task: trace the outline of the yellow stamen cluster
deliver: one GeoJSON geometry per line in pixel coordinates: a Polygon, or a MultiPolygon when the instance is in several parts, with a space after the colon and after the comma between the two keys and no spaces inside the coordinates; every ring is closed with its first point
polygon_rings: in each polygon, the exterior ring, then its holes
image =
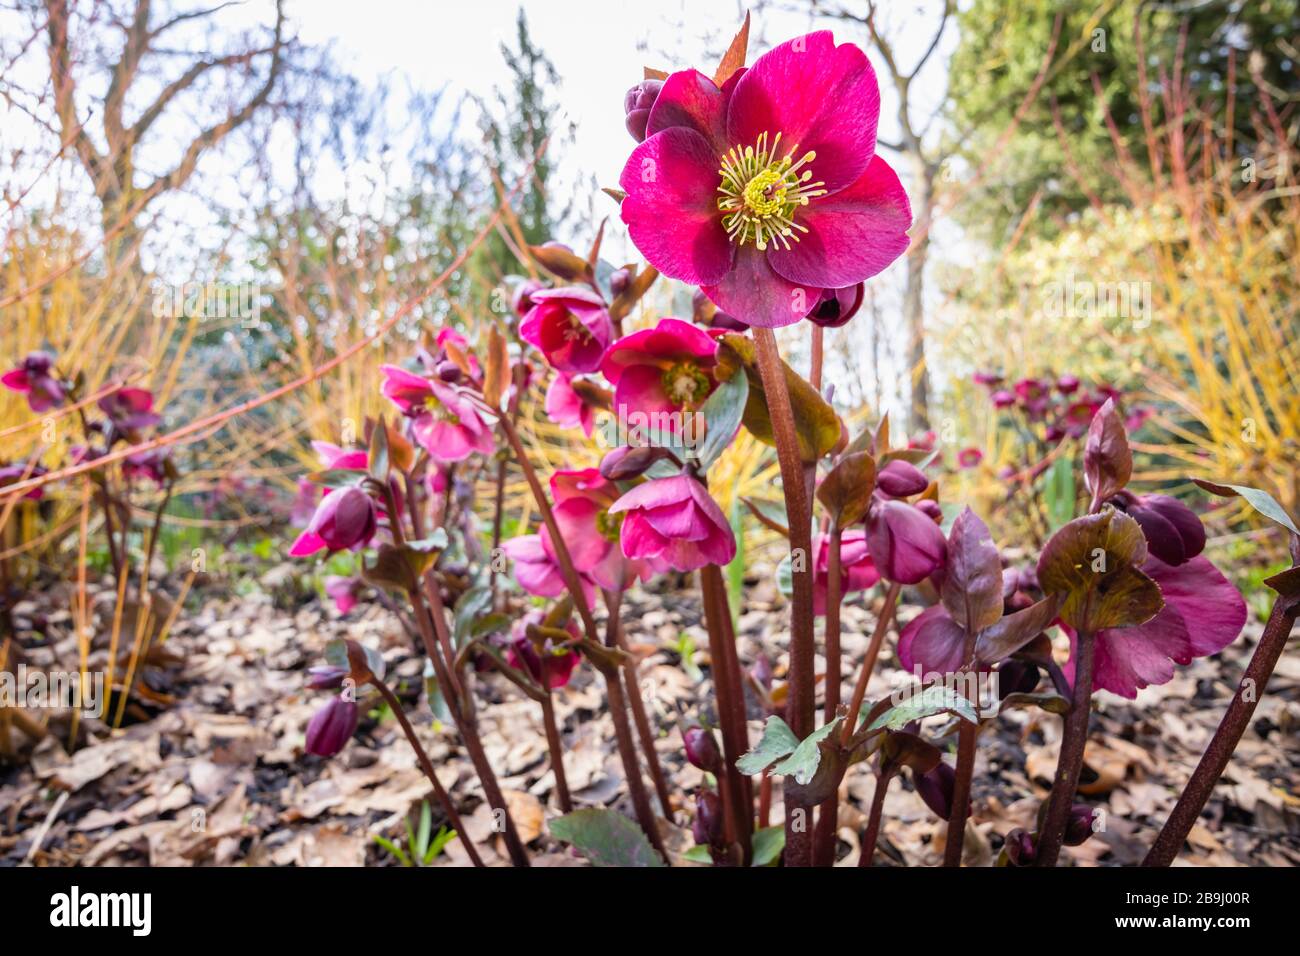
{"type": "Polygon", "coordinates": [[[815,152],[809,151],[796,160],[797,146],[780,156],[781,133],[777,133],[769,148],[766,132],[760,135],[756,144],[745,148],[733,147],[722,159],[717,207],[725,214],[722,221],[730,241],[743,244],[752,240],[760,252],[774,241],[787,249],[808,229],[794,221],[795,210],[827,192],[822,181],[812,182],[812,170],[802,168],[817,158],[815,152]]]}

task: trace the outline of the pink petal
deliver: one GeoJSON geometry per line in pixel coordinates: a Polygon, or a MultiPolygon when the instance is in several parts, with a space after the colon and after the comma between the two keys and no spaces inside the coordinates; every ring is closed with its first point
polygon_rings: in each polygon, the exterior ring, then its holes
{"type": "Polygon", "coordinates": [[[768,251],[768,261],[777,273],[794,283],[835,288],[853,285],[879,273],[906,251],[910,241],[907,233],[912,221],[908,197],[893,169],[881,157],[874,157],[858,180],[840,192],[817,198],[795,213],[797,223],[809,229],[787,249],[774,245],[768,251]]]}
{"type": "Polygon", "coordinates": [[[693,360],[708,366],[715,364],[718,346],[716,339],[694,324],[675,318],[662,318],[656,326],[627,335],[613,343],[602,360],[601,371],[611,383],[617,384],[626,369],[640,365],[653,365],[662,369],[682,360],[693,360]]]}
{"type": "MultiPolygon", "coordinates": [[[[552,511],[576,569],[582,572],[588,572],[603,559],[611,548],[611,542],[599,533],[597,519],[602,510],[598,504],[586,498],[574,497],[557,504],[552,511]]],[[[543,530],[544,537],[548,534],[543,530]]]]}
{"type": "Polygon", "coordinates": [[[0,376],[0,383],[12,390],[21,393],[27,393],[30,389],[30,383],[27,373],[24,369],[20,368],[7,372],[2,376],[0,376]]]}
{"type": "Polygon", "coordinates": [[[620,187],[628,194],[621,205],[621,215],[638,250],[663,274],[694,285],[716,284],[727,274],[732,258],[732,247],[726,236],[716,204],[718,186],[720,182],[718,155],[700,134],[685,128],[670,128],[648,138],[633,151],[620,177],[620,187]]]}
{"type": "MultiPolygon", "coordinates": [[[[658,416],[667,415],[680,410],[667,396],[663,389],[663,373],[659,368],[649,365],[637,365],[626,370],[619,378],[614,397],[614,410],[627,425],[629,432],[641,426],[648,426],[655,423],[647,421],[632,420],[633,413],[637,413],[641,416],[658,416]]],[[[640,436],[644,439],[650,436],[640,436]]]]}
{"type": "Polygon", "coordinates": [[[646,132],[647,138],[672,127],[683,127],[693,130],[710,143],[715,155],[720,154],[728,148],[725,133],[725,112],[727,97],[709,78],[695,70],[689,69],[672,74],[665,82],[648,117],[646,132]]]}
{"type": "Polygon", "coordinates": [[[775,272],[770,265],[766,253],[760,252],[750,243],[737,247],[734,267],[715,284],[701,283],[701,289],[720,310],[749,325],[768,328],[782,327],[799,321],[813,309],[819,300],[821,287],[804,287],[790,282],[775,272]]]}
{"type": "Polygon", "coordinates": [[[1159,585],[1166,604],[1175,608],[1188,623],[1194,656],[1203,657],[1219,652],[1239,636],[1246,622],[1247,607],[1239,592],[1207,558],[1199,556],[1177,567],[1167,565],[1150,555],[1143,568],[1159,585]]]}
{"type": "Polygon", "coordinates": [[[899,662],[906,671],[915,671],[918,666],[924,674],[944,674],[955,673],[963,664],[965,633],[948,615],[942,605],[935,605],[922,612],[907,625],[900,634],[898,646],[899,662]]]}
{"type": "Polygon", "coordinates": [[[305,556],[313,554],[327,547],[326,541],[313,531],[303,531],[295,541],[288,552],[290,556],[305,556]]]}
{"type": "Polygon", "coordinates": [[[816,157],[810,165],[814,181],[823,181],[829,190],[838,190],[856,181],[874,155],[880,99],[876,76],[864,53],[854,44],[835,45],[831,31],[820,31],[785,42],[762,55],[738,81],[728,107],[727,138],[731,144],[742,147],[753,146],[761,133],[767,132],[769,145],[776,134],[781,133],[781,150],[816,151],[816,157]]]}
{"type": "Polygon", "coordinates": [[[560,374],[553,378],[546,392],[544,407],[547,416],[556,424],[567,428],[576,426],[580,420],[583,403],[580,397],[572,387],[567,376],[560,374]]]}

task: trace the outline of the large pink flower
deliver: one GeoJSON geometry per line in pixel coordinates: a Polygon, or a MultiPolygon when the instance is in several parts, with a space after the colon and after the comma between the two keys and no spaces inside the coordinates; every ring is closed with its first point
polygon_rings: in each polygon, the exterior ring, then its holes
{"type": "Polygon", "coordinates": [[[631,413],[658,415],[697,410],[717,386],[712,372],[717,363],[717,340],[699,327],[676,318],[662,318],[655,327],[635,332],[618,340],[610,347],[601,364],[601,371],[615,387],[615,408],[624,420],[631,413]]]}
{"type": "MultiPolygon", "coordinates": [[[[610,513],[611,506],[621,497],[617,485],[605,479],[596,468],[558,471],[551,478],[555,520],[577,570],[606,590],[625,591],[639,576],[643,581],[650,577],[652,570],[647,562],[625,556],[619,542],[622,516],[610,513]]],[[[550,553],[554,552],[549,533],[544,527],[540,534],[543,546],[550,553]]]]}
{"type": "MultiPolygon", "coordinates": [[[[511,559],[516,581],[527,592],[539,597],[558,597],[566,591],[566,585],[548,535],[544,541],[542,534],[528,534],[503,541],[501,547],[505,555],[511,559]]],[[[589,607],[593,605],[596,591],[594,583],[587,576],[580,574],[582,588],[589,607]]]]}
{"type": "MultiPolygon", "coordinates": [[[[841,598],[848,593],[865,590],[875,584],[880,578],[868,551],[865,531],[859,528],[843,531],[841,541],[841,586],[840,590],[841,598]]],[[[816,534],[812,540],[812,549],[814,556],[814,611],[816,615],[824,615],[826,611],[829,580],[830,535],[816,534]]]]}
{"type": "Polygon", "coordinates": [[[653,479],[635,487],[618,499],[609,510],[611,515],[625,514],[620,535],[623,553],[630,558],[645,558],[657,564],[664,564],[680,571],[694,570],[709,564],[727,564],[736,554],[736,544],[734,535],[721,509],[698,480],[686,473],[669,478],[653,479]]]}
{"type": "Polygon", "coordinates": [[[552,366],[561,372],[582,373],[596,371],[612,336],[612,323],[603,300],[591,290],[576,286],[556,289],[539,290],[531,293],[532,306],[521,321],[519,335],[540,350],[552,366]]]}
{"type": "MultiPolygon", "coordinates": [[[[1200,556],[1174,567],[1149,554],[1142,568],[1159,586],[1166,605],[1154,618],[1138,626],[1098,631],[1095,644],[1094,686],[1131,699],[1136,697],[1137,691],[1149,685],[1167,683],[1174,675],[1174,664],[1187,665],[1195,658],[1216,654],[1238,637],[1246,621],[1247,607],[1239,592],[1207,558],[1200,556]]],[[[1071,659],[1063,669],[1071,683],[1074,677],[1076,636],[1068,631],[1071,642],[1071,659]]]]}
{"type": "Polygon", "coordinates": [[[663,274],[700,287],[725,312],[752,325],[773,327],[791,324],[818,307],[823,289],[849,287],[880,272],[907,249],[911,207],[895,172],[874,153],[880,101],[876,77],[864,53],[852,43],[836,46],[830,31],[820,31],[778,45],[720,87],[695,69],[675,73],[666,80],[647,121],[647,139],[634,150],[621,174],[622,216],[640,252],[663,274]]]}
{"type": "Polygon", "coordinates": [[[494,449],[493,430],[469,399],[451,386],[421,377],[396,366],[384,365],[381,370],[385,377],[381,390],[412,422],[412,435],[436,459],[446,462],[463,460],[475,451],[490,455],[494,449]]]}

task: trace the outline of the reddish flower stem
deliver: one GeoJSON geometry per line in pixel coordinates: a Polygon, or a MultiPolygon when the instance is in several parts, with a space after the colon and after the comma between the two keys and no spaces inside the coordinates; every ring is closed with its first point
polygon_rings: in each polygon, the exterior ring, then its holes
{"type": "Polygon", "coordinates": [[[1083,763],[1089,721],[1094,672],[1095,633],[1080,629],[1077,635],[1077,663],[1072,706],[1065,719],[1060,753],[1047,811],[1038,840],[1035,865],[1042,867],[1055,866],[1062,846],[1083,763]]]}
{"type": "Polygon", "coordinates": [[[724,582],[718,565],[709,565],[701,569],[700,576],[712,664],[712,673],[723,740],[725,791],[730,801],[730,813],[734,819],[735,837],[741,849],[742,865],[748,866],[752,860],[753,800],[751,780],[737,769],[736,762],[749,750],[742,681],[724,582]]]}
{"type": "MultiPolygon", "coordinates": [[[[969,815],[971,786],[977,743],[978,725],[962,719],[959,723],[958,750],[952,804],[948,826],[943,865],[947,867],[959,867],[961,863],[967,819],[969,815]]],[[[963,661],[973,661],[977,634],[967,631],[963,651],[963,661]]],[[[978,700],[971,701],[978,709],[978,700]]]]}
{"type": "MultiPolygon", "coordinates": [[[[826,666],[824,722],[834,719],[839,707],[841,684],[841,655],[840,638],[841,616],[841,566],[842,532],[837,522],[830,529],[828,548],[828,576],[825,627],[825,650],[826,666]]],[[[834,866],[837,841],[838,823],[838,791],[827,798],[820,806],[814,845],[814,861],[817,866],[834,866]]],[[[814,335],[814,344],[820,344],[820,335],[814,335]]],[[[818,334],[822,331],[820,327],[814,326],[818,334]]]]}
{"type": "Polygon", "coordinates": [[[483,862],[459,816],[449,795],[437,777],[430,759],[404,712],[401,702],[387,685],[382,680],[374,680],[373,684],[383,697],[396,717],[407,739],[415,753],[422,770],[430,782],[449,823],[456,832],[474,867],[484,867],[483,862]]]}
{"type": "Polygon", "coordinates": [[[882,609],[868,649],[864,657],[843,727],[841,742],[843,746],[847,746],[855,733],[869,681],[874,669],[884,637],[893,618],[901,586],[897,583],[891,582],[887,591],[882,609]]]}
{"type": "Polygon", "coordinates": [[[645,755],[647,766],[665,817],[670,821],[674,821],[674,814],[669,789],[655,747],[655,732],[650,722],[641,693],[637,661],[630,651],[620,619],[616,637],[618,647],[629,655],[623,667],[623,674],[629,706],[645,755]]]}
{"type": "Polygon", "coordinates": [[[557,798],[560,808],[566,814],[572,811],[572,803],[562,758],[563,748],[555,716],[552,695],[548,690],[540,699],[552,770],[555,778],[557,798]]]}
{"type": "Polygon", "coordinates": [[[811,324],[810,349],[810,370],[809,381],[816,391],[821,392],[822,380],[824,345],[824,329],[819,325],[811,324]]]}
{"type": "MultiPolygon", "coordinates": [[[[815,699],[812,557],[811,550],[811,512],[804,463],[801,459],[792,406],[775,336],[771,329],[755,328],[754,333],[759,371],[772,426],[780,468],[790,534],[791,554],[804,559],[793,563],[802,570],[793,571],[790,645],[788,723],[797,738],[806,738],[815,728],[815,699]]],[[[809,866],[812,862],[811,807],[788,801],[786,808],[785,864],[789,866],[809,866]]]]}
{"type": "Polygon", "coordinates": [[[1169,866],[1177,856],[1249,724],[1254,711],[1283,652],[1300,610],[1300,600],[1279,595],[1275,600],[1267,623],[1235,694],[1206,750],[1142,864],[1146,867],[1169,866]]]}
{"type": "Polygon", "coordinates": [[[858,867],[871,867],[879,834],[884,801],[888,787],[892,779],[892,775],[882,777],[878,776],[871,804],[867,826],[862,839],[858,867]]]}

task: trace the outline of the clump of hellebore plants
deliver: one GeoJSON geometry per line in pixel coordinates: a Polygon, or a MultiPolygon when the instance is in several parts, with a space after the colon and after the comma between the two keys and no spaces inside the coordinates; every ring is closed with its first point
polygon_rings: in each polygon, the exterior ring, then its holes
{"type": "MultiPolygon", "coordinates": [[[[840,786],[852,765],[867,761],[876,781],[858,862],[871,866],[891,782],[905,772],[930,809],[947,822],[944,862],[961,864],[980,725],[1009,707],[1037,707],[1063,720],[1057,776],[1034,831],[1012,833],[1000,855],[1004,865],[1054,865],[1061,849],[1091,836],[1092,811],[1077,795],[1092,692],[1099,687],[1128,697],[1234,640],[1246,616],[1240,596],[1201,552],[1206,540],[1197,515],[1177,500],[1128,488],[1132,469],[1123,420],[1109,399],[1089,415],[1082,459],[1087,507],[1075,503],[1034,564],[1007,564],[982,519],[941,496],[932,437],[895,444],[886,418],[853,439],[820,382],[823,330],[853,321],[863,285],[907,250],[911,208],[896,174],[875,151],[880,92],[864,52],[821,31],[780,44],[745,68],[748,21],[711,77],[692,69],[648,76],[625,96],[626,126],[636,142],[613,196],[646,266],[605,263],[599,234],[585,257],[556,242],[528,248],[535,265],[552,279],[515,282],[512,322],[492,322],[475,345],[446,328],[414,355],[385,367],[382,388],[398,418],[369,423],[366,449],[332,449],[313,480],[325,490],[292,552],[355,551],[365,579],[390,596],[429,664],[428,705],[458,732],[491,808],[503,815],[507,853],[516,866],[529,862],[478,735],[476,679],[494,671],[540,705],[559,811],[551,831],[599,864],[673,864],[663,832],[686,809],[696,846],[684,859],[721,865],[832,865],[840,855],[840,786]],[[664,572],[696,575],[709,648],[711,697],[684,727],[682,757],[704,775],[689,803],[668,789],[621,616],[626,591],[664,572]],[[790,543],[779,577],[790,600],[790,628],[765,634],[762,655],[741,662],[722,568],[738,554],[734,528],[718,501],[714,467],[741,430],[776,451],[784,510],[753,508],[755,517],[790,543]],[[552,701],[586,662],[601,677],[631,809],[569,809],[563,734],[552,701]],[[595,467],[567,467],[539,476],[518,429],[539,407],[543,413],[563,429],[619,436],[595,467]],[[866,695],[907,588],[906,601],[924,605],[901,629],[895,654],[916,680],[875,701],[866,695]],[[695,288],[690,319],[662,315],[625,329],[633,309],[661,274],[695,288]],[[494,465],[497,488],[487,561],[471,499],[454,493],[456,476],[494,465]],[[844,600],[881,591],[866,653],[847,661],[840,644],[844,600]],[[503,539],[501,491],[512,467],[524,477],[540,522],[503,539]],[[807,377],[781,359],[772,328],[807,334],[813,359],[807,377]],[[755,740],[746,710],[755,700],[766,719],[755,740]],[[783,818],[772,826],[778,785],[783,818]],[[813,625],[825,618],[820,649],[813,625]]],[[[396,712],[436,791],[440,789],[414,732],[365,651],[345,644],[329,677],[374,687],[396,712]]],[[[309,750],[335,751],[354,725],[346,706],[333,702],[309,731],[309,750]]],[[[448,794],[437,794],[450,820],[455,811],[448,794]]],[[[1223,771],[1217,750],[1208,785],[1223,771]]]]}

